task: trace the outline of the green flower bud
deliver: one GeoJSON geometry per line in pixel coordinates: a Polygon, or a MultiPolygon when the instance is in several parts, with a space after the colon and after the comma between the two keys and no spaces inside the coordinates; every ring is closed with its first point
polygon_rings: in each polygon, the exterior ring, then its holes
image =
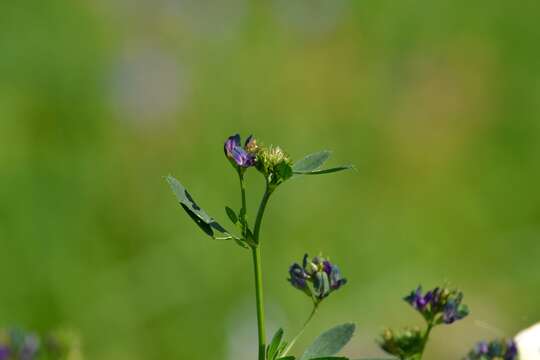
{"type": "Polygon", "coordinates": [[[416,327],[412,328],[406,328],[399,332],[395,332],[391,329],[385,329],[381,335],[379,342],[380,347],[386,352],[400,359],[409,359],[421,352],[423,344],[423,338],[421,330],[416,327]]]}
{"type": "Polygon", "coordinates": [[[257,165],[257,169],[266,177],[269,184],[275,186],[280,184],[288,179],[292,176],[292,162],[289,156],[278,146],[271,145],[268,147],[261,147],[254,143],[254,151],[256,151],[257,165]]]}

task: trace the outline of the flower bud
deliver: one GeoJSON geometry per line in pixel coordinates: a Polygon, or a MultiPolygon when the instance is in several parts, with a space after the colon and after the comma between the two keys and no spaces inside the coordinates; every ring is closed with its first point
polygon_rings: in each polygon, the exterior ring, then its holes
{"type": "Polygon", "coordinates": [[[244,147],[245,150],[249,153],[253,155],[254,155],[259,151],[259,147],[256,140],[253,136],[254,135],[250,135],[246,140],[244,147]]]}
{"type": "Polygon", "coordinates": [[[255,165],[256,159],[254,153],[246,150],[248,143],[250,146],[250,148],[254,148],[256,145],[255,139],[251,136],[249,136],[244,149],[241,145],[241,141],[240,136],[241,135],[237,134],[229,137],[226,141],[224,145],[224,151],[226,156],[233,165],[238,169],[244,169],[255,165]]]}
{"type": "Polygon", "coordinates": [[[268,147],[256,147],[257,151],[256,156],[257,168],[267,179],[270,184],[276,186],[288,179],[292,176],[292,162],[288,155],[278,146],[271,145],[268,147]]]}
{"type": "Polygon", "coordinates": [[[399,332],[395,332],[391,329],[385,329],[381,335],[381,337],[378,342],[380,347],[387,353],[395,356],[400,359],[408,359],[421,352],[423,345],[423,338],[421,330],[415,327],[416,328],[406,328],[399,332]]]}

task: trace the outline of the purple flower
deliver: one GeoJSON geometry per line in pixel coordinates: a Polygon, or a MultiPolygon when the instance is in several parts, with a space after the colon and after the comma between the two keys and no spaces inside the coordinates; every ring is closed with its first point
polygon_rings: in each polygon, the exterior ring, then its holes
{"type": "Polygon", "coordinates": [[[292,285],[298,289],[303,290],[307,289],[307,281],[306,281],[309,277],[305,272],[303,268],[298,263],[294,263],[290,268],[289,270],[289,274],[290,276],[289,281],[292,285]]]}
{"type": "Polygon", "coordinates": [[[330,286],[332,290],[336,290],[347,283],[347,279],[343,278],[337,265],[331,265],[331,271],[329,276],[330,278],[330,286]]]}
{"type": "Polygon", "coordinates": [[[434,298],[434,292],[438,290],[436,289],[433,291],[429,291],[424,295],[422,295],[422,287],[418,285],[418,288],[409,295],[403,299],[416,309],[422,312],[426,309],[427,305],[431,303],[434,298]]]}
{"type": "Polygon", "coordinates": [[[450,324],[467,316],[469,311],[466,305],[461,304],[464,294],[456,290],[451,290],[444,288],[436,288],[423,294],[421,285],[416,289],[403,299],[414,308],[430,323],[435,325],[443,323],[450,324]]]}
{"type": "Polygon", "coordinates": [[[504,355],[504,359],[507,360],[513,360],[517,357],[518,353],[517,345],[513,339],[509,339],[506,343],[506,354],[504,355]]]}
{"type": "Polygon", "coordinates": [[[444,307],[442,319],[445,324],[451,324],[458,320],[462,319],[468,315],[469,311],[467,307],[461,303],[463,296],[464,295],[460,292],[454,295],[456,296],[450,296],[447,300],[445,305],[444,303],[444,307]]]}
{"type": "Polygon", "coordinates": [[[236,166],[243,168],[247,168],[255,165],[255,156],[252,151],[256,148],[256,144],[255,140],[253,136],[249,136],[247,140],[244,149],[241,145],[241,139],[239,133],[228,138],[224,145],[224,150],[225,154],[230,161],[236,166]]]}
{"type": "Polygon", "coordinates": [[[489,349],[488,344],[487,342],[483,341],[479,343],[478,343],[475,350],[476,354],[481,355],[488,354],[489,349]]]}
{"type": "Polygon", "coordinates": [[[443,322],[446,324],[451,324],[455,322],[455,321],[459,319],[458,311],[457,310],[457,306],[453,303],[448,303],[445,307],[443,314],[443,322]]]}
{"type": "Polygon", "coordinates": [[[0,345],[0,360],[5,360],[9,359],[11,352],[10,348],[6,345],[0,345]]]}

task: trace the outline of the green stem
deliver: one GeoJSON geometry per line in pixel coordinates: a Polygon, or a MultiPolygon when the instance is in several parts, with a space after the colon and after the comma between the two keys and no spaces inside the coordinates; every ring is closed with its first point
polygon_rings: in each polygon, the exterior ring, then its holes
{"type": "Polygon", "coordinates": [[[265,360],[266,345],[265,324],[265,319],[263,295],[262,275],[261,254],[259,239],[260,229],[264,213],[270,196],[272,192],[267,184],[265,192],[260,204],[257,215],[253,234],[255,243],[252,247],[252,254],[255,279],[256,302],[258,333],[258,360],[265,360]]]}
{"type": "Polygon", "coordinates": [[[297,334],[290,342],[281,355],[281,356],[285,356],[292,348],[296,342],[302,335],[311,321],[314,317],[317,311],[318,307],[318,303],[314,303],[314,306],[308,318],[301,329],[297,334]]]}
{"type": "Polygon", "coordinates": [[[246,194],[244,182],[244,177],[243,173],[240,171],[238,172],[239,176],[241,193],[241,204],[240,217],[240,221],[242,232],[242,238],[246,238],[247,234],[246,213],[247,213],[246,198],[246,194]]]}
{"type": "Polygon", "coordinates": [[[258,360],[265,360],[266,339],[265,330],[265,319],[263,297],[262,274],[261,259],[261,255],[260,246],[257,246],[252,247],[253,262],[255,277],[256,303],[257,315],[258,337],[258,360]]]}
{"type": "Polygon", "coordinates": [[[418,360],[421,360],[423,356],[426,346],[428,339],[432,329],[433,329],[433,322],[429,322],[423,338],[422,347],[421,351],[419,355],[418,360]]]}
{"type": "Polygon", "coordinates": [[[272,193],[272,191],[268,185],[267,183],[267,185],[263,197],[259,206],[254,228],[254,240],[258,245],[259,241],[259,235],[263,216],[269,199],[272,193]]]}

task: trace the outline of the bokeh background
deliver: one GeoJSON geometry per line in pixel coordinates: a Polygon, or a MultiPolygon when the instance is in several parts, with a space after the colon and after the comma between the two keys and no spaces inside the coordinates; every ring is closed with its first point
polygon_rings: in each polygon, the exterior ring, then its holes
{"type": "MultiPolygon", "coordinates": [[[[309,300],[286,283],[288,265],[307,252],[329,254],[351,282],[330,298],[296,349],[302,348],[322,330],[349,319],[358,322],[358,333],[344,354],[357,356],[380,355],[374,340],[383,326],[421,325],[421,320],[400,298],[420,283],[428,287],[447,282],[463,289],[473,313],[465,322],[436,330],[426,355],[428,359],[457,359],[478,339],[510,335],[540,319],[540,34],[538,1],[434,1],[271,0],[267,1],[151,0],[25,0],[0,3],[0,324],[41,330],[65,328],[80,334],[86,358],[103,360],[144,359],[253,359],[256,335],[250,254],[231,243],[215,243],[203,235],[182,212],[162,176],[176,175],[210,214],[226,223],[223,205],[238,206],[238,180],[223,154],[222,143],[230,133],[255,134],[262,142],[282,145],[294,159],[321,149],[333,149],[332,164],[354,163],[359,171],[294,180],[280,188],[272,200],[262,231],[265,287],[271,329],[281,324],[291,336],[309,313],[309,300]]],[[[249,203],[252,212],[261,194],[261,177],[254,171],[248,175],[249,203]]]]}

